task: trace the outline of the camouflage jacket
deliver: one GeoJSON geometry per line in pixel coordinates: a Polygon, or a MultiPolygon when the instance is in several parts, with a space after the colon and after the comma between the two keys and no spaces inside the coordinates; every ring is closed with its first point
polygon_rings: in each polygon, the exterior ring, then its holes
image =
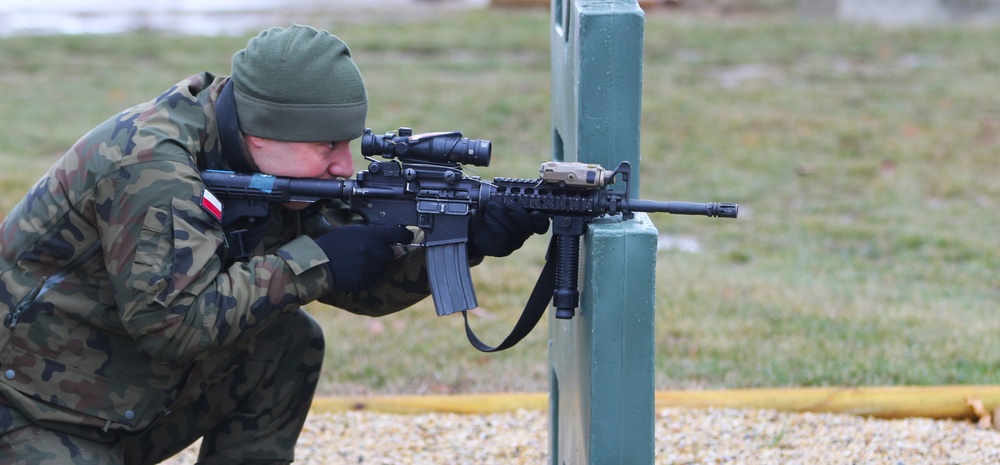
{"type": "MultiPolygon", "coordinates": [[[[173,402],[192,364],[211,352],[239,346],[251,349],[252,336],[280,314],[317,299],[362,314],[379,315],[399,310],[429,295],[421,251],[403,254],[371,290],[351,294],[332,290],[324,253],[308,235],[293,237],[301,229],[287,210],[274,207],[261,254],[227,266],[225,234],[216,217],[203,207],[206,189],[199,176],[199,162],[221,156],[214,104],[228,78],[202,73],[184,80],[154,100],[123,111],[88,133],[50,169],[0,225],[0,364],[0,399],[36,422],[98,427],[106,431],[133,431],[145,428],[173,402]]],[[[344,209],[329,219],[334,224],[352,220],[344,209]]]]}

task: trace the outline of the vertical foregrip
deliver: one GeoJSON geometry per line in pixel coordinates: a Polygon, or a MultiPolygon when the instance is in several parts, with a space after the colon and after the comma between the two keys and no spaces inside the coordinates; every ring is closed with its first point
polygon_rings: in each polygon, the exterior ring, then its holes
{"type": "Polygon", "coordinates": [[[557,235],[555,239],[556,266],[555,277],[556,285],[553,295],[553,305],[556,309],[556,318],[563,319],[571,319],[575,314],[575,310],[579,305],[579,293],[577,289],[579,260],[579,242],[580,236],[564,235],[557,235]]]}
{"type": "Polygon", "coordinates": [[[574,317],[576,309],[579,305],[578,276],[579,272],[580,240],[586,228],[585,220],[580,217],[564,217],[556,216],[552,221],[555,244],[555,257],[549,257],[550,260],[556,259],[555,282],[555,289],[553,293],[553,305],[556,309],[556,318],[563,319],[570,319],[574,317]]]}

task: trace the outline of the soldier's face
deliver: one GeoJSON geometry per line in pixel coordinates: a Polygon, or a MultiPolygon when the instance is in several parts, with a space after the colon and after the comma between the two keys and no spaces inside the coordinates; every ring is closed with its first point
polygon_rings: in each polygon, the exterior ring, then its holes
{"type": "MultiPolygon", "coordinates": [[[[278,141],[251,136],[246,136],[247,146],[251,156],[262,173],[285,177],[330,179],[350,177],[355,173],[349,141],[327,143],[278,141]]],[[[285,208],[297,210],[307,207],[309,203],[284,203],[285,208]]]]}
{"type": "Polygon", "coordinates": [[[253,136],[246,136],[247,146],[255,163],[263,173],[278,176],[301,178],[317,178],[322,179],[349,178],[355,173],[349,141],[342,141],[329,143],[317,142],[287,142],[261,138],[253,136]]]}

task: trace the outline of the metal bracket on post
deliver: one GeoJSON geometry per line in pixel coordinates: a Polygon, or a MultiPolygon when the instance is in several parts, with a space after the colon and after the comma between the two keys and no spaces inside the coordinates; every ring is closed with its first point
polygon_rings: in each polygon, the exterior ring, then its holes
{"type": "MultiPolygon", "coordinates": [[[[551,362],[550,435],[551,464],[651,464],[654,460],[654,342],[656,230],[645,214],[637,214],[634,219],[608,218],[592,221],[583,237],[580,264],[580,308],[574,319],[560,319],[550,311],[550,356],[551,362]]],[[[636,0],[552,0],[552,93],[553,157],[559,161],[579,161],[612,167],[626,160],[636,169],[629,194],[638,196],[639,151],[644,15],[636,0]]]]}

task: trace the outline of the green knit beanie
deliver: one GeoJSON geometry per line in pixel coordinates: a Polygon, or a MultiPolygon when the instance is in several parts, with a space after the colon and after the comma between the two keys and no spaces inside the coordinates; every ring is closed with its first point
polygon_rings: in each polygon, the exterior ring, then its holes
{"type": "Polygon", "coordinates": [[[269,28],[249,41],[247,47],[234,55],[232,61],[232,77],[238,119],[242,133],[270,139],[298,142],[329,142],[355,139],[363,135],[367,110],[367,97],[363,79],[345,43],[327,31],[300,25],[295,25],[288,28],[269,28]]]}

